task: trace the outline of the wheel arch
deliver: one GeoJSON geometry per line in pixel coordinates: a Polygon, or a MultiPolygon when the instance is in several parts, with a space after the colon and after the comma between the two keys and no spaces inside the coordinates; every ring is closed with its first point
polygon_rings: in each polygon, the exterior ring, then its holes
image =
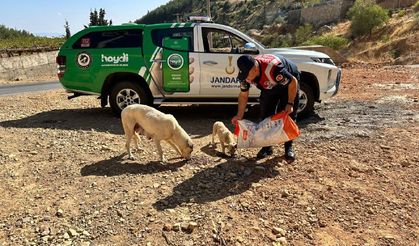
{"type": "Polygon", "coordinates": [[[149,86],[144,78],[137,74],[128,72],[119,72],[111,74],[106,78],[101,90],[101,106],[104,107],[108,104],[108,98],[110,94],[110,92],[113,86],[119,82],[124,81],[130,81],[138,83],[146,92],[148,97],[149,97],[151,102],[153,101],[153,97],[151,92],[149,86]]]}
{"type": "Polygon", "coordinates": [[[314,74],[307,72],[302,71],[300,75],[300,82],[303,83],[304,83],[311,87],[314,95],[315,101],[319,102],[320,94],[319,83],[316,76],[314,74]]]}

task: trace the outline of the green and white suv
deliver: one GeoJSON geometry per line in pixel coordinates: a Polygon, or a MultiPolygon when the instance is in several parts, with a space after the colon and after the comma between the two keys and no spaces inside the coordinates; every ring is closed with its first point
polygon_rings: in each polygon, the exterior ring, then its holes
{"type": "MultiPolygon", "coordinates": [[[[238,69],[236,65],[237,58],[243,54],[279,54],[288,58],[295,62],[301,72],[301,90],[299,111],[302,115],[312,112],[314,103],[331,97],[337,93],[341,75],[341,71],[326,54],[312,51],[292,49],[268,49],[250,37],[231,27],[210,22],[192,21],[187,23],[168,23],[147,25],[139,24],[126,24],[115,26],[101,26],[87,28],[74,35],[63,44],[57,57],[58,69],[58,76],[62,85],[68,92],[73,93],[69,98],[81,95],[98,95],[101,100],[101,106],[105,107],[109,103],[114,113],[118,116],[122,109],[130,104],[139,103],[151,105],[168,104],[236,104],[239,91],[239,83],[236,78],[238,69]]],[[[257,88],[251,88],[249,102],[257,103],[259,92],[257,88]]]]}

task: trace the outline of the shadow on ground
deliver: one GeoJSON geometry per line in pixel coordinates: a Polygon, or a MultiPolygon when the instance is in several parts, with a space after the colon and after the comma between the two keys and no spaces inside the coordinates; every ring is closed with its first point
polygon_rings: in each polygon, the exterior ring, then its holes
{"type": "Polygon", "coordinates": [[[100,132],[108,132],[116,134],[122,134],[123,132],[121,125],[120,120],[112,115],[108,109],[96,108],[90,108],[86,109],[65,109],[42,112],[26,117],[19,119],[0,122],[0,126],[7,128],[7,127],[24,128],[37,128],[52,129],[75,130],[84,130],[89,131],[93,129],[100,132]]]}
{"type": "Polygon", "coordinates": [[[123,159],[124,154],[105,160],[103,160],[93,164],[85,166],[81,169],[81,176],[116,176],[126,174],[150,174],[162,172],[167,171],[175,171],[187,163],[185,159],[174,158],[179,161],[164,164],[160,162],[154,161],[143,164],[140,159],[138,162],[130,161],[123,159]]]}
{"type": "Polygon", "coordinates": [[[222,199],[229,196],[240,194],[246,191],[255,183],[267,178],[272,178],[280,174],[274,168],[282,158],[278,157],[269,160],[262,164],[257,164],[255,160],[248,160],[243,162],[236,160],[228,160],[211,168],[206,168],[197,173],[189,179],[174,187],[173,191],[171,195],[160,200],[152,205],[158,210],[163,210],[177,207],[185,203],[197,203],[201,204],[222,199]]]}
{"type": "MultiPolygon", "coordinates": [[[[36,128],[53,129],[76,130],[84,130],[89,131],[93,129],[99,132],[107,132],[115,134],[123,134],[121,123],[119,118],[113,116],[109,108],[90,108],[86,109],[65,109],[42,112],[26,117],[19,119],[0,122],[0,127],[11,128],[9,127],[20,128],[36,128]]],[[[235,113],[236,107],[223,105],[204,105],[202,106],[193,106],[173,107],[175,106],[159,107],[158,109],[165,113],[173,114],[185,131],[196,137],[206,136],[211,133],[213,123],[218,120],[225,122],[227,124],[235,113]]],[[[229,127],[232,128],[231,123],[229,127]]]]}
{"type": "MultiPolygon", "coordinates": [[[[0,127],[11,128],[35,128],[92,131],[92,129],[99,132],[108,132],[114,134],[123,134],[120,118],[114,117],[109,108],[89,108],[87,109],[64,109],[41,112],[30,116],[15,120],[4,121],[0,122],[0,127]]],[[[198,138],[212,134],[212,126],[215,121],[222,121],[233,132],[235,127],[230,123],[231,118],[236,114],[237,105],[193,105],[191,106],[164,106],[157,108],[162,112],[171,114],[175,116],[179,123],[185,130],[189,134],[194,138],[198,138]]],[[[245,116],[249,120],[258,121],[258,107],[254,106],[249,109],[245,116]]],[[[302,127],[323,120],[323,119],[316,114],[300,122],[302,127]]]]}

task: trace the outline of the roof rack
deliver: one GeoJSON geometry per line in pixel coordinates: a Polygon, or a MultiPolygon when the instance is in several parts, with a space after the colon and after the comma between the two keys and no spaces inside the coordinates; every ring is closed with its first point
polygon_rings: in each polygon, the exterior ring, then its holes
{"type": "Polygon", "coordinates": [[[188,19],[188,21],[193,22],[199,23],[201,22],[205,23],[206,22],[213,23],[213,21],[210,17],[206,16],[189,16],[188,19]]]}

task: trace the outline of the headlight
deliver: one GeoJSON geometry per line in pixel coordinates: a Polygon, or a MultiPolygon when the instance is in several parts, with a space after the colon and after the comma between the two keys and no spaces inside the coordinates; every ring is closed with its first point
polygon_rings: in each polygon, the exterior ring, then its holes
{"type": "Polygon", "coordinates": [[[312,60],[316,62],[329,64],[331,65],[335,65],[332,59],[330,58],[323,58],[311,57],[312,60]]]}

